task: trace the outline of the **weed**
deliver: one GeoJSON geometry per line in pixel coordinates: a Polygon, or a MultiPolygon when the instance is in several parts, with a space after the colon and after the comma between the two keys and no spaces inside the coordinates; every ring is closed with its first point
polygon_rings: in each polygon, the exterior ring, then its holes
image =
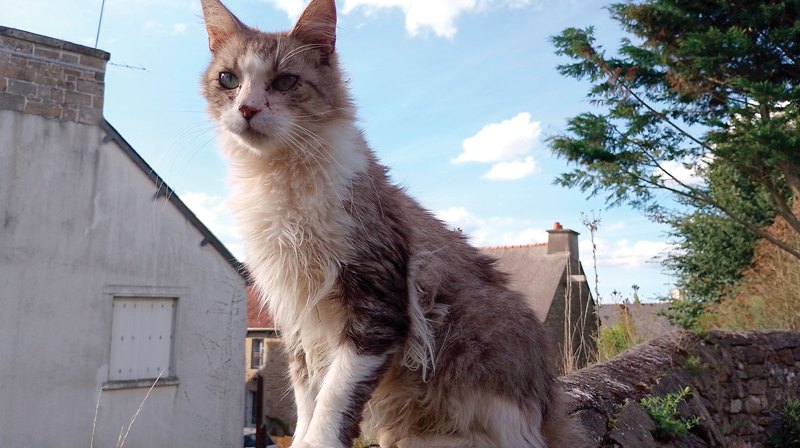
{"type": "Polygon", "coordinates": [[[796,447],[800,446],[800,399],[788,398],[780,414],[780,425],[778,429],[774,434],[770,436],[770,446],[777,448],[781,448],[796,447]]]}
{"type": "Polygon", "coordinates": [[[602,328],[596,341],[598,362],[603,362],[644,341],[644,339],[638,335],[630,314],[626,306],[621,307],[620,319],[615,325],[602,328]]]}
{"type": "Polygon", "coordinates": [[[678,404],[685,399],[684,397],[691,394],[689,387],[686,387],[677,394],[667,394],[666,398],[649,396],[642,398],[641,402],[655,424],[656,428],[654,432],[654,437],[660,441],[668,441],[675,437],[682,437],[686,435],[689,429],[697,425],[700,420],[699,416],[688,419],[680,418],[677,409],[678,404]]]}
{"type": "Polygon", "coordinates": [[[691,376],[698,377],[702,375],[703,371],[708,365],[701,363],[700,358],[695,356],[691,356],[687,358],[684,364],[684,367],[691,376]]]}

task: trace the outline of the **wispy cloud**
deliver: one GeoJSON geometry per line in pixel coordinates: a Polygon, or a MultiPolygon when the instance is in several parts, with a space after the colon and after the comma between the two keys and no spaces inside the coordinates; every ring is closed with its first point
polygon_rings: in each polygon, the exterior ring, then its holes
{"type": "MultiPolygon", "coordinates": [[[[595,243],[597,247],[597,265],[601,267],[613,267],[627,269],[656,268],[661,268],[659,261],[671,251],[675,250],[676,246],[664,242],[640,241],[633,243],[626,239],[611,241],[596,238],[595,243]]],[[[592,242],[588,238],[579,242],[580,257],[585,260],[592,256],[592,242]]]]}
{"type": "Polygon", "coordinates": [[[180,199],[186,204],[205,226],[209,228],[238,259],[244,260],[244,254],[243,245],[240,237],[233,222],[232,216],[223,198],[216,196],[210,196],[204,193],[195,193],[189,192],[180,195],[180,199]]]}
{"type": "MultiPolygon", "coordinates": [[[[490,5],[497,4],[512,8],[517,8],[529,4],[530,0],[345,0],[342,9],[342,14],[348,14],[357,9],[363,10],[367,15],[371,15],[382,9],[399,8],[406,16],[405,27],[410,35],[415,36],[424,30],[428,29],[434,32],[437,36],[451,38],[455,36],[457,29],[454,22],[462,13],[484,10],[490,5]]],[[[265,0],[282,10],[286,11],[290,18],[295,19],[300,15],[307,2],[300,0],[265,0]]]]}
{"type": "Polygon", "coordinates": [[[661,168],[653,171],[653,174],[663,179],[667,185],[676,186],[679,182],[688,185],[695,185],[703,183],[705,180],[702,176],[703,171],[706,170],[709,164],[713,159],[713,154],[709,154],[701,158],[694,163],[687,163],[671,160],[661,163],[661,168]]]}
{"type": "Polygon", "coordinates": [[[515,180],[534,174],[538,169],[532,156],[526,156],[535,146],[541,133],[540,122],[532,122],[530,114],[524,112],[511,119],[487,125],[475,135],[464,140],[462,146],[464,151],[451,161],[456,164],[468,162],[480,162],[485,163],[496,162],[489,171],[482,177],[492,180],[515,180]]]}
{"type": "Polygon", "coordinates": [[[483,219],[471,214],[463,207],[453,207],[449,209],[436,212],[436,216],[450,227],[456,229],[460,229],[468,238],[471,244],[478,247],[535,244],[547,241],[547,234],[544,229],[528,228],[527,223],[510,217],[492,217],[488,219],[483,219]]]}
{"type": "Polygon", "coordinates": [[[144,27],[151,32],[158,34],[167,34],[171,35],[184,34],[186,30],[188,25],[183,23],[175,23],[171,25],[173,26],[168,26],[153,20],[149,20],[145,22],[144,27]]]}

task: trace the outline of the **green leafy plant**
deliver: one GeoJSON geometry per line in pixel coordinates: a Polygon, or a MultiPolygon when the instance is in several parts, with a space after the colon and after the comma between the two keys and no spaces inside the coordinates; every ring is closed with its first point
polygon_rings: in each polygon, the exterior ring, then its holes
{"type": "Polygon", "coordinates": [[[770,446],[777,448],[783,448],[796,447],[800,446],[800,399],[788,398],[780,414],[780,425],[778,429],[770,438],[770,446]]]}
{"type": "Polygon", "coordinates": [[[687,419],[680,418],[677,408],[678,404],[684,400],[684,397],[691,394],[689,387],[686,387],[677,394],[669,394],[664,398],[656,396],[649,396],[642,398],[641,403],[652,419],[656,427],[653,436],[660,441],[667,441],[675,437],[683,437],[687,434],[688,430],[697,425],[700,419],[699,417],[695,417],[687,419]]]}

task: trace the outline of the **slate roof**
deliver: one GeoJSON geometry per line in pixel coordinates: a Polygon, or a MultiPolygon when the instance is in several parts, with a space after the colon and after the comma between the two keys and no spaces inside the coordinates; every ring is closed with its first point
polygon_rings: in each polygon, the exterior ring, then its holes
{"type": "Polygon", "coordinates": [[[547,243],[530,245],[489,247],[480,249],[482,253],[498,260],[497,267],[502,271],[510,275],[510,287],[514,290],[521,292],[529,301],[534,310],[543,322],[546,318],[570,256],[569,252],[562,252],[548,255],[547,243]]]}

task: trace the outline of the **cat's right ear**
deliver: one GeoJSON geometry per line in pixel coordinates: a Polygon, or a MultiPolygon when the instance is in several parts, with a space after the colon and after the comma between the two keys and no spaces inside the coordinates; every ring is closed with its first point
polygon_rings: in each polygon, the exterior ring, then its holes
{"type": "Polygon", "coordinates": [[[204,19],[209,37],[209,47],[212,53],[225,45],[232,36],[242,31],[245,25],[237,18],[218,0],[201,0],[204,19]]]}

